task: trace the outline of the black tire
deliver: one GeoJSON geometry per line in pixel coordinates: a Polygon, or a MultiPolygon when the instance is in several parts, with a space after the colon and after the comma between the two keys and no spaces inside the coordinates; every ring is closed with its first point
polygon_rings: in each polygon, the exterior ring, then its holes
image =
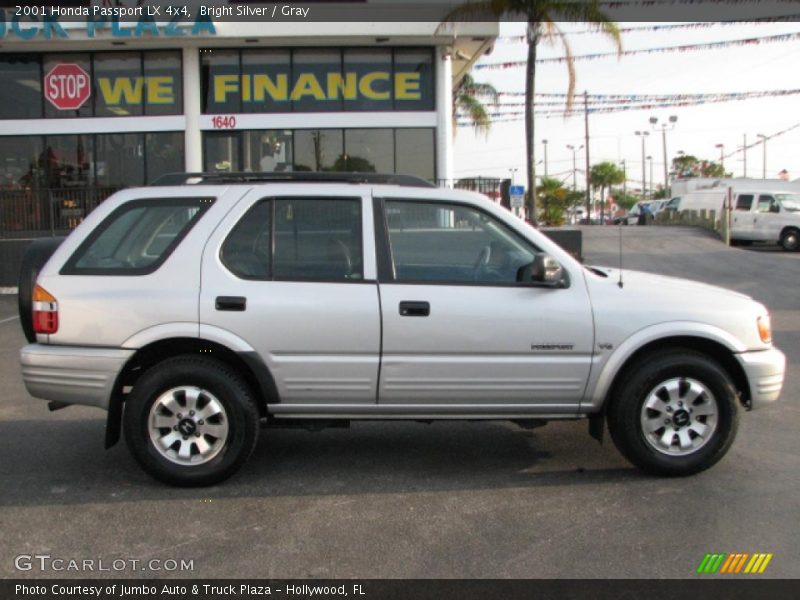
{"type": "MultiPolygon", "coordinates": [[[[252,392],[239,375],[222,363],[206,358],[191,356],[178,356],[164,361],[152,367],[139,378],[125,404],[123,424],[126,442],[133,456],[144,470],[159,481],[176,486],[205,486],[219,483],[234,474],[250,456],[256,444],[259,428],[259,412],[252,392]],[[227,430],[223,443],[219,443],[218,453],[202,464],[178,464],[169,459],[151,438],[151,410],[158,399],[167,396],[166,392],[182,386],[200,388],[221,405],[227,430]]],[[[160,431],[166,435],[170,433],[168,427],[160,431]]],[[[194,441],[190,433],[188,446],[194,441]]],[[[178,448],[183,443],[177,439],[178,448]]],[[[199,448],[192,445],[192,452],[199,448]]],[[[198,425],[196,435],[200,437],[198,425]]]]}
{"type": "MultiPolygon", "coordinates": [[[[616,389],[607,413],[610,434],[616,446],[629,461],[646,472],[666,476],[686,476],[708,469],[724,456],[733,442],[737,431],[739,410],[737,394],[728,374],[716,361],[702,354],[686,349],[673,349],[650,354],[639,361],[623,375],[624,379],[616,389]],[[659,411],[644,408],[646,402],[655,395],[661,398],[666,394],[666,388],[661,385],[679,380],[675,398],[685,391],[687,401],[679,410],[672,409],[664,402],[665,409],[661,416],[674,419],[674,424],[646,435],[643,423],[645,416],[650,416],[653,423],[659,411]],[[683,455],[675,455],[683,450],[679,447],[683,438],[678,435],[678,416],[683,421],[679,432],[693,441],[699,437],[697,449],[688,448],[683,455]],[[706,416],[690,416],[690,412],[706,412],[713,403],[717,404],[714,429],[706,416]],[[703,408],[696,404],[689,404],[693,393],[686,387],[690,385],[696,390],[704,386],[710,396],[704,392],[697,401],[703,408]],[[711,432],[705,440],[692,429],[707,425],[711,432]],[[658,448],[661,436],[670,440],[671,446],[658,448]]],[[[677,400],[669,399],[669,405],[677,404],[677,400]]]]}
{"type": "Polygon", "coordinates": [[[800,247],[800,230],[793,228],[787,228],[781,233],[780,242],[781,247],[786,251],[797,251],[800,247]]]}
{"type": "Polygon", "coordinates": [[[32,292],[40,271],[64,239],[63,237],[36,240],[29,245],[24,254],[21,263],[18,281],[18,309],[22,328],[28,342],[32,343],[36,341],[36,335],[33,329],[32,314],[32,292]]]}

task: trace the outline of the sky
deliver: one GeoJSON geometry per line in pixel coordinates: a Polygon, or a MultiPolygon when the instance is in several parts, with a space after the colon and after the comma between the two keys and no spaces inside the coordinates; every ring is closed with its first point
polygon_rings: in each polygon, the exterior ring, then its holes
{"type": "MultiPolygon", "coordinates": [[[[664,122],[673,114],[679,118],[667,135],[668,164],[678,151],[718,162],[722,143],[726,155],[742,147],[744,134],[749,144],[757,141],[757,134],[771,135],[800,122],[800,94],[788,96],[693,106],[594,114],[589,119],[591,165],[602,161],[625,162],[630,188],[642,187],[642,144],[635,131],[650,131],[645,141],[645,154],[652,156],[654,182],[662,184],[664,163],[661,130],[653,131],[649,122],[651,115],[664,122]]],[[[759,91],[800,88],[800,40],[730,47],[722,49],[615,57],[576,62],[577,92],[595,94],[668,94],[759,91]]],[[[479,176],[507,178],[516,167],[515,181],[526,185],[524,120],[494,123],[488,136],[478,135],[470,128],[458,128],[454,145],[454,170],[456,178],[479,176]]],[[[623,33],[624,50],[692,44],[800,32],[800,22],[720,25],[705,28],[623,33]]],[[[572,153],[566,146],[584,144],[584,113],[579,110],[569,117],[536,117],[536,161],[543,160],[543,139],[548,140],[548,174],[572,185],[572,153]]],[[[775,177],[785,168],[792,179],[800,178],[800,128],[767,141],[767,177],[775,177]]],[[[528,52],[525,43],[506,43],[501,37],[524,35],[524,23],[502,24],[494,51],[476,64],[524,60],[528,52]]],[[[490,83],[500,92],[524,92],[525,67],[503,69],[473,69],[472,74],[476,81],[490,83]]],[[[567,92],[567,69],[563,63],[537,64],[537,92],[567,92]]],[[[568,37],[574,55],[614,51],[613,44],[601,35],[573,33],[568,37]]],[[[762,177],[762,144],[747,151],[747,176],[762,177]]],[[[743,176],[742,151],[724,160],[725,169],[737,177],[743,176]]],[[[562,47],[543,44],[539,51],[540,58],[563,56],[562,47]]],[[[579,190],[585,178],[583,149],[577,155],[579,190]]],[[[564,32],[586,31],[582,24],[562,23],[564,32]]],[[[621,28],[657,25],[644,23],[620,23],[621,28]]],[[[650,164],[648,160],[645,175],[650,188],[650,164]]],[[[541,164],[537,168],[537,177],[544,170],[541,164]]]]}

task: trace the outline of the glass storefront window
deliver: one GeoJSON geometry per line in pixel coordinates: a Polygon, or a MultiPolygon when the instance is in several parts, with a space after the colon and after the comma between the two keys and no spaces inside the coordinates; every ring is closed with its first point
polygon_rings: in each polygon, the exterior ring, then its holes
{"type": "Polygon", "coordinates": [[[335,164],[343,157],[343,129],[321,129],[319,130],[296,130],[294,135],[295,171],[328,171],[335,170],[335,164]]]}
{"type": "Polygon", "coordinates": [[[290,95],[292,90],[290,77],[291,55],[289,50],[272,49],[260,49],[242,51],[242,75],[241,84],[242,112],[251,113],[289,112],[291,108],[290,95]]]}
{"type": "Polygon", "coordinates": [[[184,132],[179,132],[145,133],[146,183],[151,183],[163,174],[181,172],[185,170],[184,147],[184,132]]]}
{"type": "Polygon", "coordinates": [[[434,110],[433,53],[428,49],[394,49],[394,89],[395,95],[394,106],[395,110],[434,110]]]}
{"type": "Polygon", "coordinates": [[[145,98],[144,80],[142,76],[142,59],[139,53],[117,52],[98,54],[94,57],[94,67],[93,71],[95,116],[135,116],[142,115],[145,98]]]}
{"type": "Polygon", "coordinates": [[[211,132],[204,135],[204,149],[205,171],[214,172],[226,172],[239,171],[242,169],[241,160],[241,138],[238,132],[211,132]]]}
{"type": "Polygon", "coordinates": [[[201,50],[201,59],[202,109],[204,113],[214,114],[227,113],[239,113],[242,109],[241,99],[240,52],[236,50],[201,50]]]}
{"type": "Polygon", "coordinates": [[[103,187],[127,187],[144,185],[144,145],[143,134],[137,133],[129,134],[116,133],[95,136],[96,152],[95,170],[97,185],[103,187]]]}
{"type": "MultiPolygon", "coordinates": [[[[76,64],[82,68],[85,72],[91,76],[92,71],[90,54],[86,53],[84,54],[60,54],[56,55],[50,54],[43,55],[43,75],[46,76],[55,67],[60,64],[76,64]]],[[[79,110],[62,110],[57,108],[50,102],[45,99],[45,117],[51,118],[82,117],[91,117],[93,113],[93,99],[89,98],[79,110]]],[[[96,93],[93,89],[92,94],[96,93]]]]}
{"type": "Polygon", "coordinates": [[[182,83],[182,59],[179,51],[140,52],[110,52],[54,54],[24,54],[0,55],[0,119],[87,117],[158,115],[183,114],[182,83]],[[91,96],[79,110],[60,110],[44,97],[43,80],[56,65],[78,64],[91,78],[91,96]]]}
{"type": "Polygon", "coordinates": [[[345,153],[335,164],[334,171],[390,173],[394,173],[394,142],[392,129],[346,129],[345,134],[345,153]]]}
{"type": "Polygon", "coordinates": [[[343,66],[346,80],[344,110],[378,111],[392,109],[392,53],[390,49],[349,49],[344,51],[343,66]]]}
{"type": "Polygon", "coordinates": [[[94,183],[93,170],[93,136],[87,135],[59,135],[46,137],[42,161],[45,165],[46,179],[46,187],[57,188],[87,187],[94,183]]]}
{"type": "Polygon", "coordinates": [[[42,78],[41,67],[38,55],[21,54],[0,54],[0,119],[14,119],[41,118],[43,97],[42,92],[42,78]]]}
{"type": "Polygon", "coordinates": [[[242,131],[242,170],[250,172],[270,172],[291,171],[293,162],[292,131],[263,130],[242,131]]]}
{"type": "Polygon", "coordinates": [[[397,174],[413,175],[431,181],[435,179],[435,163],[434,130],[429,128],[395,129],[395,155],[396,159],[395,168],[397,174]]]}
{"type": "Polygon", "coordinates": [[[435,161],[434,128],[412,128],[406,129],[249,130],[232,132],[204,132],[205,171],[235,171],[258,172],[285,171],[328,171],[394,173],[413,175],[428,180],[435,179],[435,161]]]}
{"type": "Polygon", "coordinates": [[[292,81],[290,94],[293,111],[311,111],[315,112],[336,111],[342,111],[343,103],[341,98],[329,98],[327,91],[327,81],[329,73],[341,73],[342,68],[340,51],[320,50],[294,50],[292,60],[292,81]]]}
{"type": "Polygon", "coordinates": [[[162,52],[149,52],[143,53],[143,73],[145,80],[145,115],[175,115],[183,113],[182,63],[180,51],[164,51],[162,52]]]}
{"type": "Polygon", "coordinates": [[[0,137],[0,188],[7,189],[15,189],[37,187],[41,185],[45,177],[45,171],[46,161],[43,152],[43,139],[39,136],[14,136],[12,137],[0,137]]]}

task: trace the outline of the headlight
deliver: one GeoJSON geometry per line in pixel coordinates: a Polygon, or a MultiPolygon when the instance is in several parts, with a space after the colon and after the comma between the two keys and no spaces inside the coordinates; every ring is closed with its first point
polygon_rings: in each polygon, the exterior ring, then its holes
{"type": "Polygon", "coordinates": [[[765,343],[771,343],[772,339],[771,326],[771,320],[769,314],[762,316],[758,317],[757,321],[757,325],[761,341],[765,343]]]}

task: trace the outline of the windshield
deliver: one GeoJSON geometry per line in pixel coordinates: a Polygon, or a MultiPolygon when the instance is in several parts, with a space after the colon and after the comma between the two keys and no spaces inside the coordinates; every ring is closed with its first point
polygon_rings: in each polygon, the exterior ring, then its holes
{"type": "Polygon", "coordinates": [[[780,203],[784,210],[795,212],[800,212],[800,195],[794,194],[775,194],[776,197],[780,203]]]}

